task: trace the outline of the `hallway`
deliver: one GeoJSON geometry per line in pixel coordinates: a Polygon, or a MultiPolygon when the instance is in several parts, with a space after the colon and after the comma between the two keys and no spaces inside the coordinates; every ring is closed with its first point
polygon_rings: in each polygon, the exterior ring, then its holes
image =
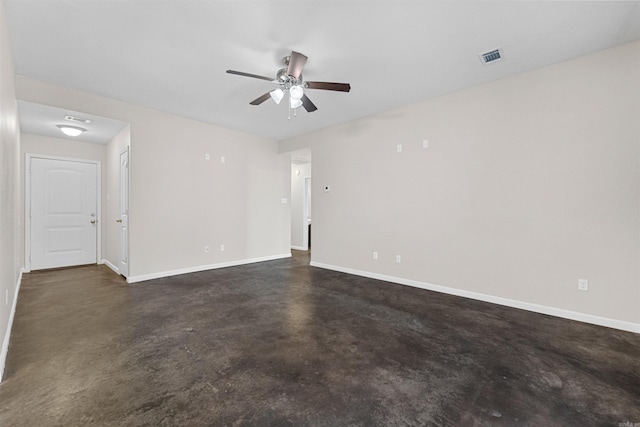
{"type": "Polygon", "coordinates": [[[316,426],[427,425],[585,426],[640,422],[640,336],[634,334],[311,267],[308,253],[295,251],[292,258],[171,277],[129,285],[105,266],[86,266],[24,275],[12,334],[4,380],[0,387],[0,426],[64,425],[187,426],[210,425],[312,425],[316,426]]]}

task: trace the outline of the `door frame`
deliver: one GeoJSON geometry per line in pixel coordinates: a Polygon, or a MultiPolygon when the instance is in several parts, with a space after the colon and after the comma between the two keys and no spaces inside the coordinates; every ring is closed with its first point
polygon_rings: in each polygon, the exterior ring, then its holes
{"type": "Polygon", "coordinates": [[[118,261],[118,273],[127,278],[130,276],[130,261],[129,234],[130,226],[129,228],[130,210],[130,199],[129,195],[130,191],[130,147],[126,146],[119,154],[119,189],[120,187],[118,206],[118,214],[121,215],[122,211],[122,205],[123,197],[122,192],[123,188],[122,177],[122,155],[126,153],[127,157],[126,180],[126,204],[127,208],[126,241],[122,243],[122,226],[121,222],[118,232],[120,239],[120,243],[118,261]],[[127,268],[127,272],[119,271],[122,264],[122,247],[126,245],[127,263],[126,261],[127,268]]]}
{"type": "MultiPolygon", "coordinates": [[[[312,180],[311,176],[307,176],[309,177],[304,177],[303,186],[303,231],[303,246],[304,250],[309,250],[310,247],[309,242],[309,217],[311,217],[311,212],[310,208],[311,200],[311,186],[312,180]]],[[[313,218],[311,218],[312,224],[313,222],[313,218]]]]}
{"type": "Polygon", "coordinates": [[[24,213],[25,235],[24,245],[25,271],[27,273],[31,271],[31,208],[31,160],[35,158],[50,160],[67,161],[71,162],[95,164],[97,169],[96,172],[96,219],[98,222],[96,241],[96,264],[100,264],[102,259],[101,249],[102,219],[101,194],[102,181],[101,168],[101,161],[66,157],[26,153],[25,156],[25,164],[24,175],[25,179],[24,194],[24,213]]]}

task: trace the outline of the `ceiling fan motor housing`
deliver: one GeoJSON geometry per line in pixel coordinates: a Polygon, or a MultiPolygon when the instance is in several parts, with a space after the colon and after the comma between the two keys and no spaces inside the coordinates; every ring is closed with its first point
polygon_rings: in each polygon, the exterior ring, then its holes
{"type": "Polygon", "coordinates": [[[293,86],[298,86],[296,85],[302,86],[303,78],[301,73],[298,79],[294,77],[287,74],[287,68],[283,68],[277,71],[276,78],[276,82],[282,86],[284,90],[286,90],[293,86]]]}

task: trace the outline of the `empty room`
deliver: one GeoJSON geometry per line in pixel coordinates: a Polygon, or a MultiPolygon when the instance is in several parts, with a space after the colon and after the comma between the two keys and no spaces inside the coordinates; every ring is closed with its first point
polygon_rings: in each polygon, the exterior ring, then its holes
{"type": "Polygon", "coordinates": [[[640,426],[640,1],[164,0],[0,0],[0,426],[640,426]]]}

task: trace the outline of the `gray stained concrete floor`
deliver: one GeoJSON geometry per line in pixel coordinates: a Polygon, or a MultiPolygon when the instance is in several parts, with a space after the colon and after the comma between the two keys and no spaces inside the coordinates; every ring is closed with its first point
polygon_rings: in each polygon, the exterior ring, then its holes
{"type": "Polygon", "coordinates": [[[3,382],[0,386],[0,426],[67,426],[84,425],[167,426],[229,425],[390,426],[625,426],[640,422],[640,335],[633,334],[311,267],[306,253],[296,252],[293,258],[172,277],[129,285],[103,265],[26,274],[23,280],[3,382]]]}

